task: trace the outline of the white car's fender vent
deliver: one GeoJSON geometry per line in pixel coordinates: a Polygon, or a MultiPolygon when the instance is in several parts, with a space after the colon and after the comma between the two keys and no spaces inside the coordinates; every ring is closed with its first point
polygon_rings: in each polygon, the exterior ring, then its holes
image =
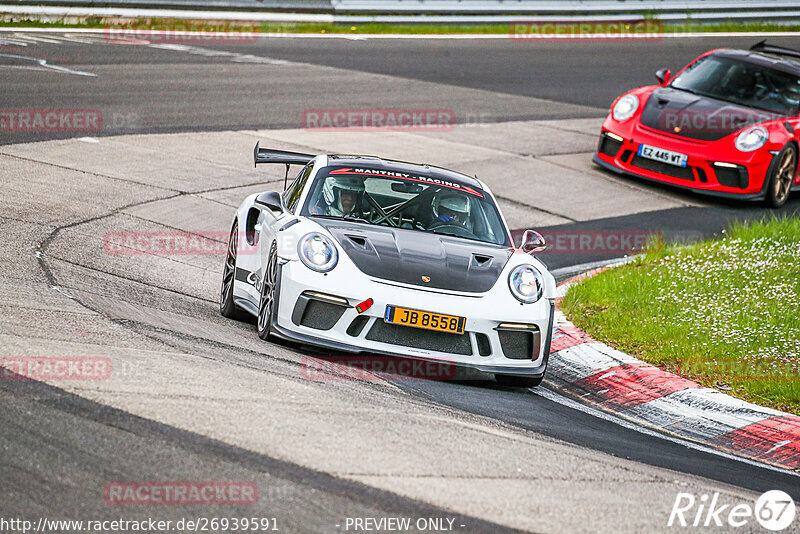
{"type": "Polygon", "coordinates": [[[367,340],[401,346],[461,355],[472,355],[472,349],[468,333],[458,334],[440,332],[391,324],[377,319],[366,335],[367,340]]]}

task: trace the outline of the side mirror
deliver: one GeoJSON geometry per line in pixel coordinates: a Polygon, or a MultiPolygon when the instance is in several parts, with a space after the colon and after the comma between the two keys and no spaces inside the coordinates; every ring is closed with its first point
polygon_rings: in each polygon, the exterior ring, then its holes
{"type": "Polygon", "coordinates": [[[523,235],[522,242],[520,248],[524,253],[529,253],[546,249],[546,242],[543,236],[539,233],[533,230],[526,230],[523,235]]]}
{"type": "Polygon", "coordinates": [[[280,193],[273,191],[267,192],[258,195],[254,201],[255,204],[263,206],[274,212],[284,212],[285,210],[280,193]]]}
{"type": "Polygon", "coordinates": [[[656,71],[655,76],[657,80],[661,85],[665,85],[670,80],[671,76],[671,69],[666,68],[656,71]]]}

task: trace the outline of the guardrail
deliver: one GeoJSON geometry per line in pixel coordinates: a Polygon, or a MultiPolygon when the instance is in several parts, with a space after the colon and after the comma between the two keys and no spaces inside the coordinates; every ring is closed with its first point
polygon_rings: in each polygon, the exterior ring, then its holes
{"type": "Polygon", "coordinates": [[[173,16],[179,18],[209,18],[225,14],[224,18],[238,18],[255,20],[308,21],[312,19],[327,22],[355,23],[374,22],[425,23],[502,23],[521,19],[536,21],[562,20],[567,21],[600,19],[607,20],[635,20],[650,17],[665,22],[702,22],[741,21],[800,22],[800,0],[699,0],[690,2],[685,0],[7,0],[0,3],[0,14],[65,15],[90,16],[94,9],[100,17],[124,10],[128,14],[143,9],[142,16],[173,16]],[[159,10],[159,15],[143,12],[148,10],[159,10]],[[163,10],[175,10],[167,15],[163,10]]]}
{"type": "Polygon", "coordinates": [[[5,5],[0,7],[13,6],[27,6],[31,8],[38,6],[62,7],[123,8],[180,9],[205,10],[277,11],[321,12],[333,13],[332,0],[5,0],[0,3],[5,5]]]}
{"type": "Polygon", "coordinates": [[[694,1],[678,0],[331,0],[335,12],[411,13],[445,13],[452,14],[485,13],[503,14],[516,13],[545,14],[562,13],[566,14],[628,13],[647,13],[690,12],[695,13],[715,11],[759,11],[800,9],[800,2],[793,0],[698,0],[694,1]]]}

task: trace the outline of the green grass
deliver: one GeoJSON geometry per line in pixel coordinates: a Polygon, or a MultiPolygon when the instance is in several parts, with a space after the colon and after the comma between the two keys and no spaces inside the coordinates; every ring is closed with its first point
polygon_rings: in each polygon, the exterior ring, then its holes
{"type": "MultiPolygon", "coordinates": [[[[242,13],[243,21],[231,21],[222,25],[228,25],[232,31],[240,30],[267,33],[322,33],[347,34],[509,34],[511,27],[509,23],[472,25],[454,24],[404,24],[382,23],[346,24],[320,23],[253,23],[249,25],[246,21],[247,13],[242,13]]],[[[74,23],[75,17],[66,18],[59,21],[43,21],[35,16],[25,21],[20,15],[0,15],[0,26],[7,27],[82,28],[130,27],[143,28],[147,25],[156,29],[164,29],[190,26],[201,28],[208,22],[179,19],[148,19],[132,20],[124,25],[117,24],[118,17],[106,19],[98,17],[82,17],[80,21],[74,23]]],[[[800,24],[786,25],[767,23],[729,23],[709,24],[690,23],[682,24],[667,24],[663,26],[664,33],[713,32],[800,32],[800,24]]],[[[589,25],[590,31],[605,31],[602,26],[589,25]]],[[[519,15],[520,20],[525,21],[525,15],[519,15]]]]}
{"type": "Polygon", "coordinates": [[[595,338],[643,360],[711,387],[716,387],[751,402],[800,414],[800,217],[782,219],[771,219],[746,225],[738,224],[730,228],[723,238],[682,247],[657,247],[632,263],[603,272],[570,288],[562,303],[562,309],[574,323],[595,338]]]}

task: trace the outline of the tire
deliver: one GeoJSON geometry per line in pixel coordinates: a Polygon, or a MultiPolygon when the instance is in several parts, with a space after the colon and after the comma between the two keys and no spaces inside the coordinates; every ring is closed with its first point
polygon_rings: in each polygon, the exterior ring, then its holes
{"type": "Polygon", "coordinates": [[[241,320],[246,319],[247,315],[244,311],[240,309],[234,304],[233,291],[235,277],[238,248],[238,220],[234,222],[228,242],[228,247],[223,274],[219,305],[221,315],[227,318],[241,320]]]}
{"type": "Polygon", "coordinates": [[[258,334],[260,339],[265,340],[269,338],[271,331],[275,305],[275,288],[277,280],[277,242],[274,241],[271,246],[262,283],[261,294],[259,305],[257,325],[258,334]]]}
{"type": "Polygon", "coordinates": [[[765,201],[768,206],[774,208],[779,208],[786,202],[789,196],[798,162],[798,151],[794,144],[787,144],[776,157],[776,163],[773,169],[771,168],[767,177],[768,184],[767,184],[765,201]]]}
{"type": "Polygon", "coordinates": [[[528,388],[536,387],[540,385],[543,379],[543,376],[538,377],[534,377],[511,375],[495,374],[495,380],[500,385],[509,387],[528,388]]]}

